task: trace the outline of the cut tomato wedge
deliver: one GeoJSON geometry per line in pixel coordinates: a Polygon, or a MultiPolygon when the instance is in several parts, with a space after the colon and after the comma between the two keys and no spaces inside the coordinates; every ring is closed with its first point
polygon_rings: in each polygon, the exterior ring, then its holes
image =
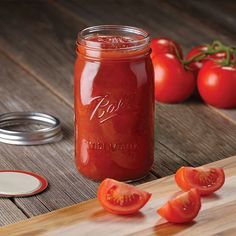
{"type": "Polygon", "coordinates": [[[151,196],[151,194],[131,185],[116,181],[116,180],[106,178],[100,185],[98,189],[98,199],[100,203],[103,207],[106,210],[114,214],[119,214],[123,215],[132,214],[137,212],[147,203],[151,196]]]}
{"type": "Polygon", "coordinates": [[[200,196],[197,190],[195,189],[191,189],[190,191],[177,193],[175,197],[171,199],[164,205],[159,209],[156,212],[168,221],[172,223],[183,223],[190,222],[197,216],[199,211],[201,207],[201,201],[200,196]]]}
{"type": "Polygon", "coordinates": [[[196,188],[202,196],[211,194],[216,191],[223,186],[225,180],[225,176],[224,171],[222,168],[213,168],[199,167],[195,168],[191,167],[182,167],[176,172],[175,177],[175,179],[178,186],[184,191],[186,191],[192,188],[196,188]]]}

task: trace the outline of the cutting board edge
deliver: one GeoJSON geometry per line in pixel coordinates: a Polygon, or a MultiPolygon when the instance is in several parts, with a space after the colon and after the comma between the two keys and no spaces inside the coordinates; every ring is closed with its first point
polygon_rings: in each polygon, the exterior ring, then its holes
{"type": "MultiPolygon", "coordinates": [[[[0,233],[10,233],[12,228],[14,229],[18,225],[26,224],[31,223],[37,222],[41,218],[45,218],[47,219],[58,213],[62,213],[67,211],[73,208],[78,208],[78,210],[84,205],[98,203],[97,198],[93,198],[95,199],[91,199],[69,206],[43,214],[36,216],[30,218],[25,220],[22,220],[16,223],[7,225],[0,228],[0,233]]],[[[232,163],[233,159],[235,164],[236,160],[236,156],[233,156],[220,160],[210,163],[202,166],[222,167],[226,167],[227,165],[226,174],[227,176],[231,176],[230,167],[230,163],[232,163]]],[[[162,181],[165,181],[170,179],[173,178],[173,174],[156,180],[151,181],[138,185],[140,188],[145,190],[147,188],[151,185],[158,183],[162,181]]],[[[11,234],[12,236],[15,234],[11,234]]]]}

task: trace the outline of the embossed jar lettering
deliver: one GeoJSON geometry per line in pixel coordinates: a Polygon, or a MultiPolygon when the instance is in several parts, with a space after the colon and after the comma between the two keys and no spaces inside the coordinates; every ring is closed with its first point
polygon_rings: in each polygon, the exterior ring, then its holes
{"type": "Polygon", "coordinates": [[[127,111],[127,112],[132,109],[133,109],[134,111],[135,107],[131,105],[133,104],[129,104],[130,102],[127,95],[123,97],[116,101],[112,101],[110,95],[103,95],[105,96],[100,96],[96,97],[92,100],[91,104],[95,103],[95,107],[90,117],[90,120],[98,118],[100,124],[120,114],[122,114],[122,110],[123,112],[127,111]]]}

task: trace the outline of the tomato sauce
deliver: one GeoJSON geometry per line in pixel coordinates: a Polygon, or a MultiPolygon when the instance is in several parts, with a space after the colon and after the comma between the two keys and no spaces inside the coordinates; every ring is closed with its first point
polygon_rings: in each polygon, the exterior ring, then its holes
{"type": "Polygon", "coordinates": [[[145,31],[134,27],[110,26],[98,26],[87,28],[79,34],[77,45],[77,59],[75,65],[74,88],[75,114],[75,153],[76,165],[79,171],[84,175],[95,180],[102,180],[109,177],[115,179],[125,181],[138,179],[143,177],[147,174],[151,167],[153,162],[154,144],[153,136],[154,124],[154,90],[153,67],[150,59],[149,36],[145,31]]]}

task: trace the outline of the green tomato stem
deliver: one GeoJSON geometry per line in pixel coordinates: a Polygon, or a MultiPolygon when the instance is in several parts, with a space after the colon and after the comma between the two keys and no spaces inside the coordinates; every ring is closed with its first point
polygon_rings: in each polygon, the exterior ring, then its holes
{"type": "Polygon", "coordinates": [[[231,55],[229,47],[226,51],[226,59],[222,61],[224,62],[221,63],[222,66],[230,66],[231,62],[230,64],[230,57],[231,55]]]}
{"type": "Polygon", "coordinates": [[[206,44],[207,48],[207,50],[201,52],[190,59],[188,60],[182,60],[182,64],[187,67],[190,63],[200,61],[207,57],[209,55],[211,55],[220,52],[224,52],[226,53],[226,57],[221,64],[226,66],[231,64],[232,63],[231,59],[231,55],[234,53],[236,53],[236,47],[230,47],[225,45],[218,40],[215,40],[211,43],[213,44],[206,44]]]}

